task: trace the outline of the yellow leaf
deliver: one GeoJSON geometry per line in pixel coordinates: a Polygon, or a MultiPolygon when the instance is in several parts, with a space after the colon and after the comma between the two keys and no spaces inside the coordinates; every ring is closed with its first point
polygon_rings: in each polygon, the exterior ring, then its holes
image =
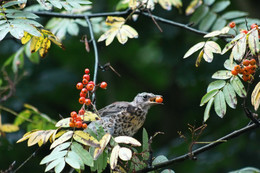
{"type": "Polygon", "coordinates": [[[172,9],[171,7],[171,3],[170,0],[159,0],[159,4],[161,5],[163,9],[168,10],[168,11],[172,9]]]}
{"type": "Polygon", "coordinates": [[[54,37],[56,39],[58,38],[50,31],[43,29],[41,29],[41,32],[47,35],[54,37]]]}
{"type": "Polygon", "coordinates": [[[45,131],[41,130],[39,131],[37,131],[33,133],[30,137],[28,141],[28,144],[26,145],[30,146],[34,145],[40,141],[43,136],[41,135],[45,133],[45,131]]]}
{"type": "Polygon", "coordinates": [[[29,41],[30,41],[32,37],[29,33],[25,32],[24,31],[24,35],[21,39],[21,43],[24,44],[25,44],[29,41]]]}
{"type": "MultiPolygon", "coordinates": [[[[42,139],[42,142],[43,144],[47,143],[51,136],[56,130],[46,130],[44,135],[42,139]]],[[[39,146],[42,146],[39,144],[38,142],[39,146]]]]}
{"type": "Polygon", "coordinates": [[[125,44],[127,41],[129,36],[130,39],[131,38],[137,38],[138,36],[138,34],[135,29],[134,29],[128,25],[124,25],[120,28],[119,29],[117,34],[117,38],[118,40],[121,44],[125,44]]]}
{"type": "Polygon", "coordinates": [[[192,14],[195,10],[197,8],[202,4],[202,0],[192,0],[188,7],[187,6],[185,13],[187,14],[185,15],[189,15],[192,14]]]}
{"type": "MultiPolygon", "coordinates": [[[[56,133],[58,132],[59,128],[55,130],[49,139],[49,140],[52,144],[55,139],[56,133]]],[[[65,134],[65,131],[64,132],[65,134]]]]}
{"type": "Polygon", "coordinates": [[[75,131],[73,136],[74,140],[75,140],[80,143],[86,145],[96,147],[100,147],[100,144],[99,143],[94,137],[87,133],[80,130],[76,131],[75,131]]]}
{"type": "Polygon", "coordinates": [[[81,118],[83,118],[83,121],[95,121],[100,119],[100,117],[96,114],[90,111],[86,111],[83,117],[82,115],[81,118]]]}
{"type": "Polygon", "coordinates": [[[129,148],[123,147],[121,147],[119,151],[119,154],[118,155],[121,160],[126,161],[130,160],[132,157],[132,152],[129,148]]]}
{"type": "Polygon", "coordinates": [[[255,111],[257,111],[259,107],[260,101],[260,82],[258,82],[258,83],[255,87],[252,93],[251,98],[251,102],[254,107],[255,111]]]}
{"type": "Polygon", "coordinates": [[[195,66],[198,67],[199,67],[200,63],[204,53],[203,49],[202,49],[199,54],[199,55],[196,60],[195,66]]]}
{"type": "Polygon", "coordinates": [[[128,136],[117,136],[119,137],[115,137],[114,139],[116,143],[119,143],[130,144],[134,146],[141,146],[141,143],[139,141],[132,137],[128,136]]]}
{"type": "Polygon", "coordinates": [[[65,133],[56,140],[54,141],[50,147],[50,149],[54,148],[59,145],[70,139],[73,135],[73,131],[68,131],[65,133]]]}
{"type": "Polygon", "coordinates": [[[62,119],[56,123],[55,127],[69,127],[70,119],[71,118],[65,118],[63,119],[62,119]]]}
{"type": "Polygon", "coordinates": [[[30,131],[23,135],[24,136],[15,143],[19,143],[24,141],[28,139],[29,137],[30,139],[30,136],[35,132],[40,130],[33,130],[31,131],[30,131]]]}
{"type": "Polygon", "coordinates": [[[39,49],[39,53],[42,59],[43,58],[45,57],[47,53],[49,48],[50,48],[51,42],[47,37],[43,40],[41,47],[40,51],[39,49]]]}
{"type": "Polygon", "coordinates": [[[51,38],[53,37],[48,37],[49,41],[50,40],[55,44],[64,50],[65,50],[65,48],[61,42],[57,39],[51,38]]]}
{"type": "Polygon", "coordinates": [[[182,1],[180,0],[171,0],[172,4],[177,8],[181,8],[182,6],[182,1]]]}
{"type": "Polygon", "coordinates": [[[97,147],[94,152],[94,156],[93,157],[95,161],[102,153],[107,145],[111,138],[111,135],[108,133],[106,133],[99,142],[100,143],[100,147],[97,147]]]}
{"type": "Polygon", "coordinates": [[[106,20],[106,25],[112,26],[115,27],[119,27],[125,23],[125,19],[122,17],[116,17],[108,16],[106,20]]]}
{"type": "Polygon", "coordinates": [[[38,42],[39,37],[32,37],[32,39],[30,45],[30,50],[31,52],[35,52],[36,43],[38,42]]]}
{"type": "Polygon", "coordinates": [[[116,166],[118,161],[118,158],[120,147],[119,145],[116,145],[112,150],[110,158],[110,163],[111,169],[115,169],[116,166]]]}
{"type": "Polygon", "coordinates": [[[0,126],[0,131],[8,133],[15,132],[19,130],[19,127],[17,125],[9,124],[4,124],[0,126]]]}
{"type": "Polygon", "coordinates": [[[138,5],[137,0],[129,0],[129,5],[128,5],[131,9],[135,9],[137,6],[138,5]]]}

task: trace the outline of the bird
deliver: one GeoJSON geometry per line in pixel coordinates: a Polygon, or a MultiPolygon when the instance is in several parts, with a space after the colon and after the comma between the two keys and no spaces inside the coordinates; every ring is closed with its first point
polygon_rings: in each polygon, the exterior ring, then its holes
{"type": "Polygon", "coordinates": [[[143,92],[138,94],[137,94],[133,101],[131,102],[122,101],[118,102],[115,102],[99,110],[98,111],[98,115],[100,116],[100,120],[95,121],[91,122],[88,126],[88,128],[96,133],[96,127],[95,123],[101,125],[106,133],[110,133],[111,135],[115,137],[120,136],[133,136],[143,125],[145,121],[147,113],[151,106],[161,104],[163,103],[156,102],[156,98],[160,97],[161,98],[163,97],[160,95],[156,95],[152,93],[143,92]]]}

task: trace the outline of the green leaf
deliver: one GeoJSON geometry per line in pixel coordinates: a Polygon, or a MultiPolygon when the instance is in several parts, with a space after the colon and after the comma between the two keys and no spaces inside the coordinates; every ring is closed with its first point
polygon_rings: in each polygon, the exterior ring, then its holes
{"type": "Polygon", "coordinates": [[[24,30],[22,28],[18,27],[12,27],[10,30],[10,34],[17,39],[21,39],[22,38],[24,34],[24,30]]]}
{"type": "Polygon", "coordinates": [[[213,41],[207,41],[205,44],[203,51],[204,49],[203,59],[204,57],[205,61],[210,63],[211,61],[212,63],[213,57],[213,53],[221,53],[221,49],[219,45],[215,42],[213,41]]]}
{"type": "Polygon", "coordinates": [[[204,122],[206,122],[210,115],[209,112],[210,114],[210,110],[213,104],[214,98],[215,97],[211,98],[207,104],[207,105],[204,112],[204,122]]]}
{"type": "Polygon", "coordinates": [[[237,104],[237,100],[235,92],[232,86],[230,85],[232,84],[227,83],[223,89],[223,93],[226,101],[229,106],[230,107],[234,109],[235,109],[237,104]]]}
{"type": "Polygon", "coordinates": [[[224,95],[222,91],[219,91],[218,94],[216,94],[214,101],[214,105],[215,111],[219,117],[223,118],[223,117],[226,113],[226,104],[224,95]]]}
{"type": "Polygon", "coordinates": [[[165,169],[160,173],[175,173],[173,170],[169,169],[165,169]]]}
{"type": "Polygon", "coordinates": [[[81,166],[79,161],[80,159],[78,155],[74,152],[70,151],[69,153],[68,151],[68,155],[69,156],[65,157],[66,164],[67,162],[72,168],[76,169],[80,169],[81,166]]]}
{"type": "Polygon", "coordinates": [[[58,145],[60,146],[55,147],[55,148],[52,152],[52,153],[59,152],[62,150],[67,149],[71,144],[71,142],[65,142],[65,143],[58,145]]]}
{"type": "Polygon", "coordinates": [[[68,152],[67,158],[70,158],[75,161],[79,163],[81,171],[82,170],[86,169],[85,168],[83,161],[77,153],[72,150],[68,152]]]}
{"type": "Polygon", "coordinates": [[[17,1],[12,1],[8,2],[1,6],[4,8],[11,7],[9,6],[19,5],[23,3],[26,3],[26,0],[21,0],[17,1]]]}
{"type": "Polygon", "coordinates": [[[7,12],[6,17],[9,18],[28,18],[33,19],[40,18],[38,16],[32,13],[24,11],[18,11],[20,12],[8,13],[7,12]]]}
{"type": "Polygon", "coordinates": [[[222,19],[223,18],[228,20],[237,18],[247,16],[248,14],[249,13],[238,11],[230,11],[222,15],[222,19]]]}
{"type": "Polygon", "coordinates": [[[144,152],[143,159],[144,160],[148,160],[149,156],[149,151],[148,153],[149,149],[149,144],[148,143],[149,139],[148,134],[145,128],[143,128],[142,141],[143,145],[142,146],[142,152],[144,152]]]}
{"type": "Polygon", "coordinates": [[[168,161],[168,158],[167,157],[163,155],[160,155],[158,156],[153,160],[152,165],[154,165],[164,162],[168,161]]]}
{"type": "Polygon", "coordinates": [[[67,29],[68,33],[73,36],[77,36],[79,32],[79,28],[77,24],[73,22],[72,22],[68,25],[67,29]]]}
{"type": "Polygon", "coordinates": [[[230,1],[228,0],[223,0],[225,1],[220,1],[214,4],[211,10],[216,13],[218,13],[224,10],[230,5],[230,1]]]}
{"type": "Polygon", "coordinates": [[[45,164],[57,159],[60,158],[64,157],[67,153],[67,151],[60,151],[62,152],[58,152],[52,153],[46,156],[41,160],[40,164],[45,164]]]}
{"type": "Polygon", "coordinates": [[[201,101],[200,106],[202,106],[206,103],[213,97],[217,94],[219,90],[218,89],[214,89],[216,90],[213,90],[207,93],[202,97],[201,101]]]}
{"type": "Polygon", "coordinates": [[[232,77],[232,73],[228,70],[220,70],[216,72],[212,75],[213,80],[214,79],[228,79],[232,77]]]}
{"type": "Polygon", "coordinates": [[[209,6],[213,4],[215,1],[216,0],[204,0],[204,3],[209,6]]]}
{"type": "Polygon", "coordinates": [[[256,168],[252,167],[245,167],[247,168],[243,168],[235,171],[228,172],[231,173],[260,173],[260,170],[256,168]]]}
{"type": "MultiPolygon", "coordinates": [[[[6,28],[1,30],[0,28],[0,41],[4,39],[3,38],[7,35],[7,32],[8,34],[11,28],[10,29],[9,25],[6,24],[6,28]]],[[[4,25],[5,25],[5,24],[4,23],[4,25]]]]}
{"type": "Polygon", "coordinates": [[[26,119],[29,119],[32,114],[29,110],[25,110],[25,111],[20,112],[16,118],[15,117],[14,125],[20,126],[18,125],[21,125],[24,121],[25,123],[26,119]]]}
{"type": "Polygon", "coordinates": [[[59,158],[53,161],[49,164],[47,166],[45,170],[46,173],[48,171],[55,167],[62,162],[66,163],[65,162],[63,157],[62,157],[60,158],[59,158]]]}
{"type": "Polygon", "coordinates": [[[187,58],[188,57],[194,53],[202,48],[205,44],[205,42],[200,42],[196,44],[189,49],[185,54],[183,58],[187,58]]]}
{"type": "MultiPolygon", "coordinates": [[[[3,82],[3,81],[0,77],[0,86],[2,86],[3,82]]],[[[16,125],[16,124],[15,123],[15,125],[16,125]]]]}
{"type": "Polygon", "coordinates": [[[199,26],[199,30],[206,31],[210,30],[209,29],[213,24],[217,17],[217,15],[215,13],[209,12],[203,19],[200,24],[199,26]]]}
{"type": "Polygon", "coordinates": [[[63,135],[53,142],[51,146],[50,145],[50,149],[51,149],[63,143],[71,138],[73,134],[73,131],[69,131],[63,134],[63,135]]]}
{"type": "Polygon", "coordinates": [[[213,31],[222,29],[225,25],[226,27],[227,21],[226,20],[220,17],[218,17],[218,18],[212,27],[212,29],[213,31]]]}
{"type": "Polygon", "coordinates": [[[248,44],[252,54],[255,55],[257,55],[259,52],[259,43],[258,30],[254,29],[249,33],[248,40],[248,44]]]}
{"type": "Polygon", "coordinates": [[[209,92],[216,89],[220,89],[224,87],[226,83],[226,81],[222,80],[217,80],[213,82],[212,82],[208,85],[207,92],[209,92]]]}
{"type": "Polygon", "coordinates": [[[60,1],[60,0],[51,0],[50,3],[55,7],[59,9],[63,8],[62,7],[62,5],[60,1]]]}
{"type": "Polygon", "coordinates": [[[196,25],[206,16],[206,15],[209,11],[209,7],[204,5],[201,5],[194,13],[190,19],[190,22],[193,22],[195,26],[196,25]]]}
{"type": "Polygon", "coordinates": [[[12,64],[12,69],[14,73],[17,73],[18,69],[18,67],[22,67],[24,62],[24,60],[23,47],[22,47],[15,53],[14,58],[12,64]]]}
{"type": "Polygon", "coordinates": [[[233,88],[238,95],[243,98],[246,97],[246,92],[245,88],[243,84],[237,76],[233,76],[235,77],[231,78],[230,82],[233,88]]]}
{"type": "Polygon", "coordinates": [[[244,33],[244,36],[240,39],[239,39],[235,45],[232,50],[232,54],[233,54],[235,60],[240,61],[241,61],[246,51],[246,36],[244,33]]]}
{"type": "Polygon", "coordinates": [[[94,166],[94,163],[92,155],[85,149],[82,147],[83,146],[75,142],[73,142],[71,147],[72,151],[73,151],[79,155],[79,156],[82,160],[84,164],[90,166],[90,167],[94,166]]]}
{"type": "Polygon", "coordinates": [[[54,173],[59,173],[64,169],[65,165],[65,161],[61,162],[56,166],[54,170],[56,172],[54,173]]]}
{"type": "Polygon", "coordinates": [[[227,59],[224,63],[224,67],[228,70],[230,70],[230,71],[234,69],[234,66],[238,65],[233,61],[232,64],[230,60],[231,59],[227,59]]]}

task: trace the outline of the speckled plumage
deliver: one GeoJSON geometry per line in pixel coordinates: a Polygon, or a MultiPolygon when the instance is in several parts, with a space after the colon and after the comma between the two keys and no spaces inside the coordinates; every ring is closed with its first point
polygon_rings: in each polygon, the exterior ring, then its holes
{"type": "Polygon", "coordinates": [[[124,135],[128,136],[132,136],[141,128],[145,121],[147,113],[149,109],[152,105],[159,104],[155,102],[155,98],[160,95],[155,95],[151,93],[147,93],[143,92],[145,93],[140,93],[136,96],[132,102],[116,102],[109,105],[99,110],[98,112],[101,118],[101,120],[96,121],[89,124],[88,128],[89,128],[94,131],[95,131],[95,123],[101,124],[106,132],[110,133],[113,136],[120,136],[124,135]]]}

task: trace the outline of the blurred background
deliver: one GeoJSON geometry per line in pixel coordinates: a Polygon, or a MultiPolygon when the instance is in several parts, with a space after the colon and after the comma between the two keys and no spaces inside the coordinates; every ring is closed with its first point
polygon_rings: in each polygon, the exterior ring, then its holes
{"type": "MultiPolygon", "coordinates": [[[[151,19],[140,16],[137,22],[129,22],[139,33],[139,39],[131,39],[123,46],[116,40],[107,48],[103,42],[98,43],[98,47],[101,66],[109,62],[112,66],[122,77],[118,77],[112,70],[98,72],[98,82],[106,81],[108,85],[107,90],[97,90],[97,108],[99,109],[115,101],[132,101],[136,94],[144,91],[162,95],[164,99],[164,105],[155,106],[150,111],[144,126],[150,136],[159,131],[165,135],[158,135],[154,140],[152,145],[155,155],[164,154],[170,159],[187,153],[190,141],[185,141],[179,137],[177,131],[181,131],[189,140],[191,135],[188,129],[188,124],[198,127],[202,125],[204,108],[199,106],[201,98],[205,93],[208,84],[214,80],[210,78],[214,72],[223,68],[223,63],[227,57],[216,56],[211,64],[202,62],[199,68],[195,68],[196,55],[184,60],[183,55],[193,45],[202,40],[201,36],[176,27],[158,23],[164,32],[161,33],[151,19]]],[[[40,60],[40,64],[33,64],[26,59],[24,70],[26,74],[17,86],[15,95],[1,104],[18,112],[22,111],[24,103],[31,104],[55,120],[59,120],[59,114],[66,118],[72,110],[79,110],[78,97],[79,92],[75,87],[76,83],[80,81],[85,68],[90,68],[93,76],[94,58],[94,52],[90,43],[91,52],[87,53],[80,39],[85,34],[89,35],[88,29],[82,28],[78,37],[67,36],[63,43],[67,47],[65,51],[53,44],[46,58],[40,60]]],[[[249,166],[260,168],[259,128],[199,155],[196,161],[187,160],[170,166],[176,172],[193,172],[197,173],[206,172],[216,173],[221,172],[226,172],[249,166]]],[[[198,141],[212,142],[222,136],[246,125],[248,121],[240,106],[243,100],[239,99],[237,109],[235,110],[228,108],[225,117],[221,119],[212,111],[206,127],[198,141]]],[[[34,152],[39,147],[35,146],[28,148],[25,142],[16,144],[16,142],[27,130],[22,128],[19,132],[7,134],[5,138],[0,137],[0,170],[6,170],[13,161],[17,162],[16,166],[20,164],[34,152]]],[[[238,10],[249,12],[249,17],[260,18],[259,7],[260,1],[254,0],[231,0],[231,4],[227,10],[238,10]]],[[[39,166],[40,160],[48,153],[48,147],[44,148],[18,172],[44,172],[45,166],[39,166]]],[[[8,57],[20,47],[19,43],[12,40],[5,40],[0,43],[0,63],[4,62],[8,57]]],[[[189,18],[183,14],[179,14],[177,10],[167,11],[158,8],[152,13],[184,24],[189,22],[189,18]]],[[[93,4],[93,12],[100,12],[113,11],[116,2],[112,1],[96,0],[93,4]]],[[[12,123],[15,117],[2,110],[2,123],[12,123]]],[[[134,136],[141,141],[142,129],[134,136]]],[[[219,39],[218,43],[223,47],[226,43],[219,39]]],[[[195,149],[202,145],[195,145],[195,149]]],[[[185,1],[184,6],[190,3],[185,1]]],[[[47,21],[42,19],[42,23],[47,21]]]]}

